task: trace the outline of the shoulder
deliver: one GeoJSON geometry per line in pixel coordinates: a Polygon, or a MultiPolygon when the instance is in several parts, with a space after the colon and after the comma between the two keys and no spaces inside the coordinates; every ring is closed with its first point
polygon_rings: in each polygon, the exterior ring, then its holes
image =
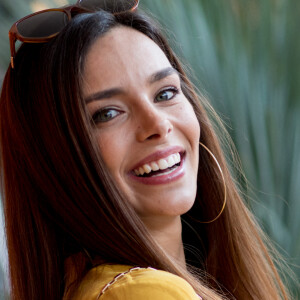
{"type": "Polygon", "coordinates": [[[132,300],[143,299],[147,300],[154,299],[163,299],[167,300],[184,299],[199,299],[190,285],[182,278],[170,273],[149,268],[144,269],[140,268],[138,269],[134,269],[120,277],[113,283],[107,286],[106,290],[102,294],[100,299],[107,300],[113,299],[118,300],[132,300]]]}
{"type": "Polygon", "coordinates": [[[191,286],[182,278],[171,273],[150,268],[132,268],[128,266],[114,265],[107,265],[103,266],[100,266],[91,270],[80,286],[74,300],[81,299],[90,300],[94,299],[105,300],[138,300],[136,299],[153,300],[157,299],[172,300],[186,299],[189,300],[198,300],[200,299],[196,294],[191,286]]]}

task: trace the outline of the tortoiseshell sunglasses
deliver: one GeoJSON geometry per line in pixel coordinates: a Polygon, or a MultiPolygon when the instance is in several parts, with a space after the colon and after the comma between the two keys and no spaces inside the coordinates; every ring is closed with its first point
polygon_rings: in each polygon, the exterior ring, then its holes
{"type": "Polygon", "coordinates": [[[138,6],[140,0],[78,0],[75,5],[60,8],[56,8],[44,10],[31,14],[19,20],[13,24],[9,32],[10,47],[11,53],[11,67],[14,68],[14,60],[16,53],[15,44],[17,40],[27,43],[42,43],[47,42],[56,36],[66,25],[72,18],[72,12],[76,9],[81,9],[84,11],[93,11],[104,10],[113,14],[117,14],[130,11],[134,11],[138,6]]]}

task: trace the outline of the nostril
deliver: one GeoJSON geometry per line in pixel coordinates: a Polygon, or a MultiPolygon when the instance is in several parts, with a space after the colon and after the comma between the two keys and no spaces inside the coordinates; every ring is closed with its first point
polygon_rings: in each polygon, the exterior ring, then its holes
{"type": "Polygon", "coordinates": [[[158,134],[153,134],[148,137],[147,138],[148,140],[155,139],[159,138],[161,136],[158,134]]]}

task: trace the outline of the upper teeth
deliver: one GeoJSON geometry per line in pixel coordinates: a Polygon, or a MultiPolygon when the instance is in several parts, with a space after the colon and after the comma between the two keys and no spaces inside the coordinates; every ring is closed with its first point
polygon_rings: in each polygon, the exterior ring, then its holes
{"type": "Polygon", "coordinates": [[[173,166],[181,161],[181,158],[179,153],[175,153],[165,158],[145,164],[142,166],[133,170],[137,176],[139,175],[143,175],[145,173],[149,173],[152,171],[164,170],[173,166]]]}

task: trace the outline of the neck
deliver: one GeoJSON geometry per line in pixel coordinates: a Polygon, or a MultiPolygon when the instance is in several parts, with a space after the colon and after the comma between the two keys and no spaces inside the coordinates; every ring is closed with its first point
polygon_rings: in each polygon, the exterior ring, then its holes
{"type": "Polygon", "coordinates": [[[183,267],[186,268],[186,265],[184,251],[182,240],[182,227],[180,215],[175,217],[157,217],[141,218],[152,236],[155,240],[163,249],[168,255],[183,267]]]}

